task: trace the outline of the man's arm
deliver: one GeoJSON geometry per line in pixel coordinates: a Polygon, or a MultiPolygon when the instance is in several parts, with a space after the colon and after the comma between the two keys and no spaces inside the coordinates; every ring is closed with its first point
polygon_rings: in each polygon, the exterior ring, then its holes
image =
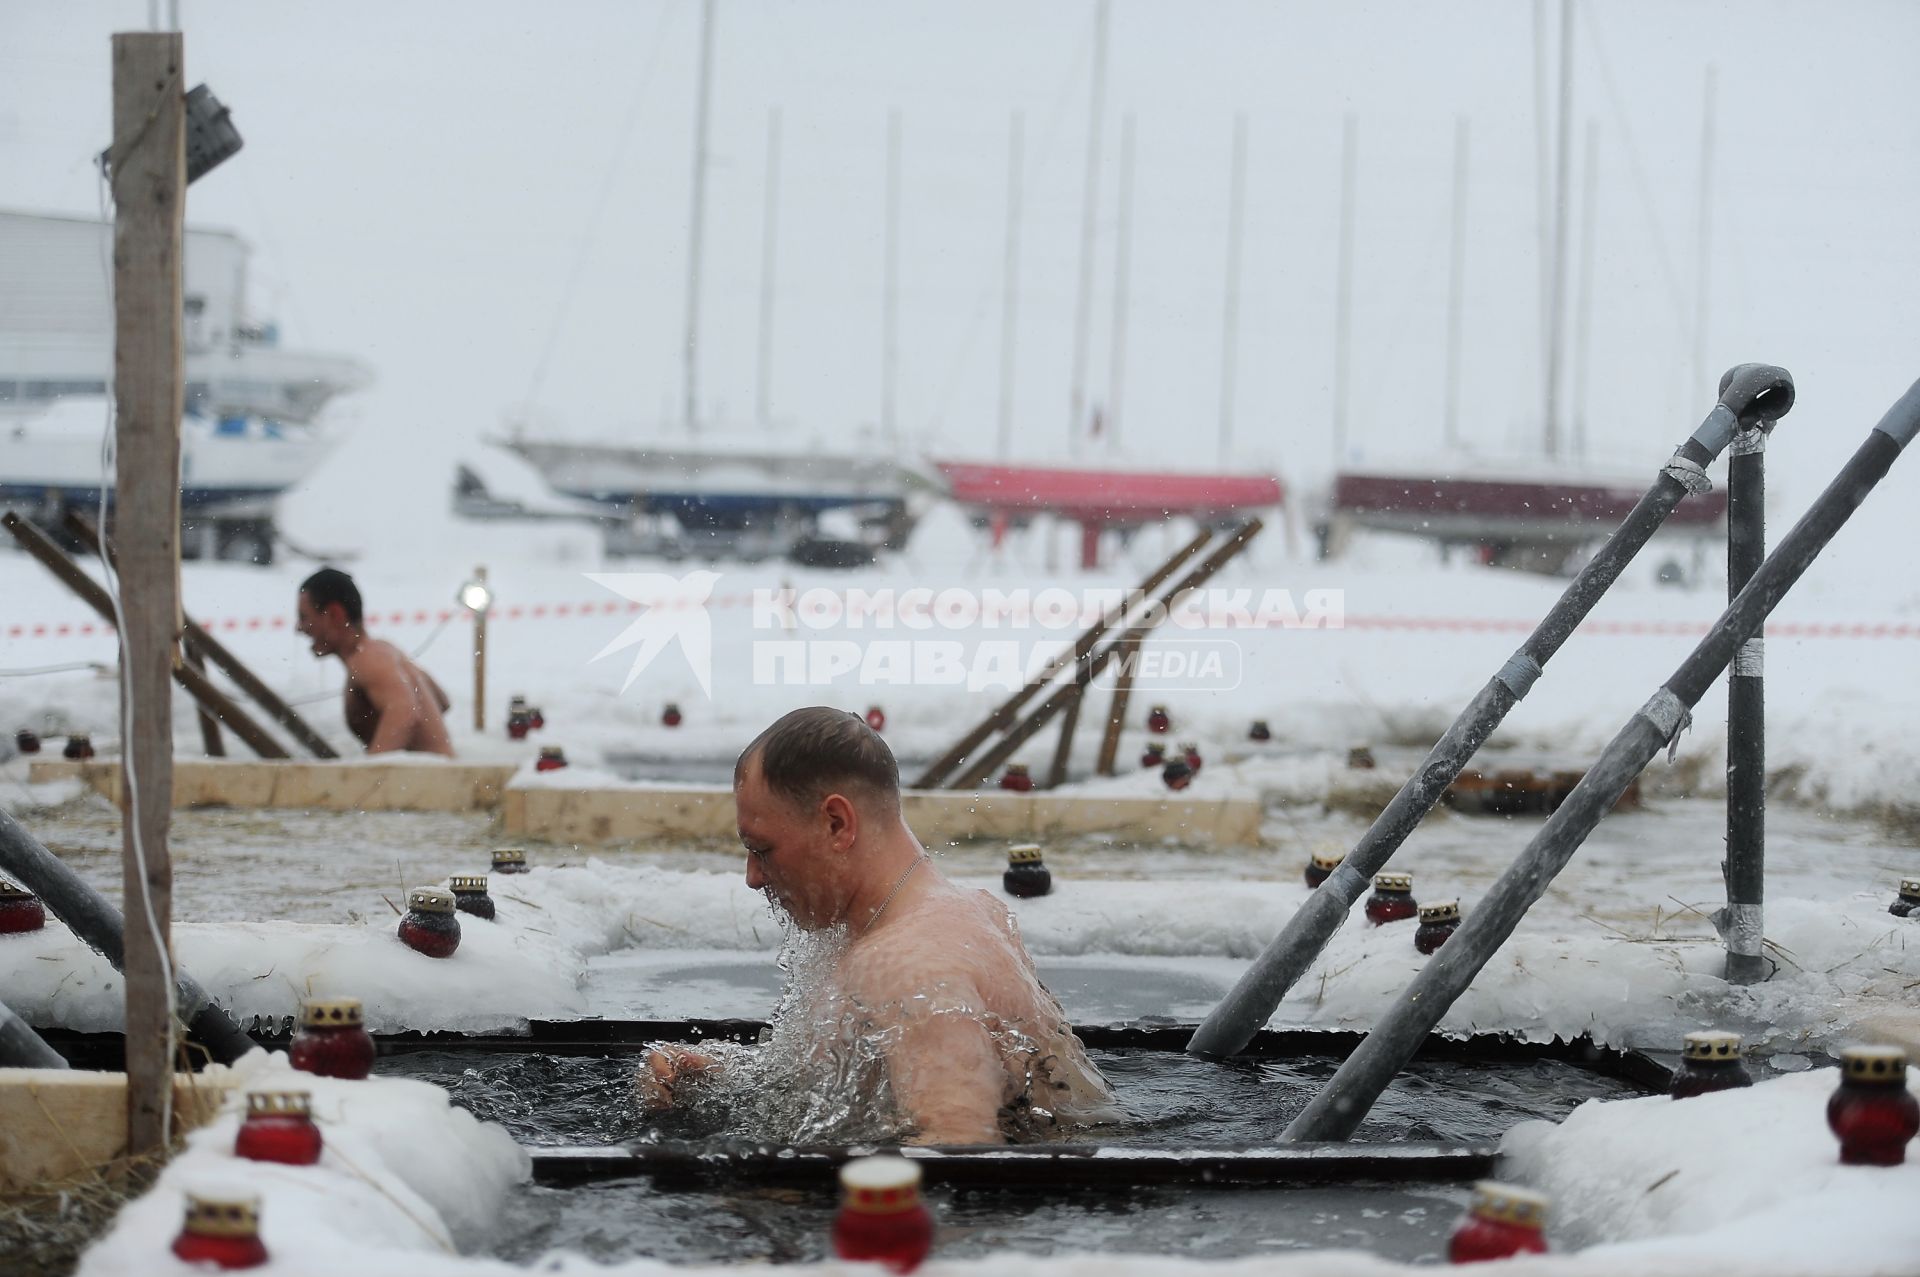
{"type": "Polygon", "coordinates": [[[981,1014],[986,1003],[971,980],[913,953],[888,946],[867,951],[847,967],[848,989],[873,1026],[889,1042],[886,1063],[896,1103],[912,1129],[909,1142],[920,1144],[1002,1144],[999,1116],[1007,1086],[1007,1072],[981,1014]]]}
{"type": "Polygon", "coordinates": [[[393,653],[376,651],[363,654],[351,672],[377,716],[377,724],[366,747],[368,754],[403,751],[409,747],[420,720],[415,691],[393,653]]]}

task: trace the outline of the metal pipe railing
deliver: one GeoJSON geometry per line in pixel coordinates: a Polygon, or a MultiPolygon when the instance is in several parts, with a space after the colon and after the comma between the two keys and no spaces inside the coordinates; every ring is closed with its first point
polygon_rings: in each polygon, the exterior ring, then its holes
{"type": "Polygon", "coordinates": [[[68,1061],[42,1040],[33,1028],[7,1007],[4,1002],[0,1002],[0,1067],[13,1068],[68,1069],[68,1061]]]}
{"type": "MultiPolygon", "coordinates": [[[[9,813],[0,809],[0,870],[39,897],[46,908],[119,970],[124,966],[124,922],[121,912],[20,825],[9,813]]],[[[217,1062],[232,1063],[254,1048],[255,1044],[177,963],[174,967],[181,1011],[186,1016],[189,1035],[207,1048],[217,1062]]]]}
{"type": "Polygon", "coordinates": [[[1507,714],[1527,693],[1545,666],[1682,499],[1707,485],[1704,469],[1742,428],[1776,420],[1793,407],[1793,379],[1783,368],[1748,363],[1727,372],[1718,403],[1674,455],[1613,536],[1598,551],[1524,643],[1466,707],[1332,875],[1316,889],[1194,1034],[1187,1049],[1200,1055],[1227,1056],[1242,1050],[1340,927],[1354,903],[1507,714]]]}
{"type": "MultiPolygon", "coordinates": [[[[1726,947],[1725,977],[1730,983],[1753,984],[1769,978],[1772,966],[1763,955],[1766,773],[1763,637],[1756,634],[1737,649],[1729,676],[1726,778],[1726,859],[1723,864],[1727,904],[1712,917],[1726,947]]],[[[1771,428],[1764,424],[1740,432],[1731,444],[1728,481],[1728,596],[1731,601],[1744,588],[1765,557],[1765,449],[1771,428]]]]}
{"type": "Polygon", "coordinates": [[[1691,710],[1744,643],[1759,632],[1769,614],[1887,472],[1920,428],[1920,382],[1916,382],[1885,416],[1819,498],[1762,564],[1696,647],[1652,698],[1624,725],[1577,786],[1482,901],[1411,982],[1375,1028],[1285,1131],[1286,1140],[1347,1139],[1378,1097],[1413,1055],[1624,791],[1663,745],[1672,745],[1689,722],[1691,710]]]}

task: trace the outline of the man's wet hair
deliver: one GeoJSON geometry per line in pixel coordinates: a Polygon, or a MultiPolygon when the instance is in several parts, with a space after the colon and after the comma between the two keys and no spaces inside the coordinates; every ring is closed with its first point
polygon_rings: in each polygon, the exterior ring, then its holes
{"type": "Polygon", "coordinates": [[[898,808],[900,793],[898,764],[888,744],[856,713],[816,705],[785,714],[750,743],[737,760],[734,776],[736,786],[743,780],[748,762],[758,756],[763,779],[771,792],[804,809],[812,809],[829,794],[836,792],[898,808]]]}
{"type": "Polygon", "coordinates": [[[316,611],[336,602],[342,606],[349,623],[358,624],[362,622],[363,608],[361,595],[351,576],[342,570],[329,567],[316,571],[301,584],[300,590],[307,595],[316,611]]]}

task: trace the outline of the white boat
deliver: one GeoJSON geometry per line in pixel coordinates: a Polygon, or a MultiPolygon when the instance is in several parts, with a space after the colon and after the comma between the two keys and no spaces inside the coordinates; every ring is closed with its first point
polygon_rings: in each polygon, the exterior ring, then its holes
{"type": "MultiPolygon", "coordinates": [[[[332,446],[323,411],[336,396],[371,384],[370,370],[352,358],[283,348],[275,325],[253,318],[246,307],[248,244],[229,231],[189,228],[184,235],[183,275],[185,406],[182,437],[183,555],[269,562],[276,537],[273,518],[277,498],[313,469],[332,446]]],[[[113,357],[113,312],[108,284],[112,227],[98,220],[0,210],[0,501],[55,531],[66,510],[97,508],[102,481],[101,451],[113,357]]]]}

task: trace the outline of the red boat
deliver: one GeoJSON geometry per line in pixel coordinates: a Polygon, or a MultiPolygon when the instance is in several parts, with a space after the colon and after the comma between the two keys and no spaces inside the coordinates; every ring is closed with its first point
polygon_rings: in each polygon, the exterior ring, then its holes
{"type": "Polygon", "coordinates": [[[1243,512],[1282,506],[1286,497],[1283,483],[1274,476],[1090,469],[1074,467],[935,461],[954,501],[989,517],[996,545],[1010,524],[1038,512],[1075,520],[1082,524],[1082,567],[1097,567],[1099,533],[1109,528],[1134,528],[1182,514],[1209,523],[1243,512]]]}
{"type": "MultiPolygon", "coordinates": [[[[1410,533],[1451,545],[1474,545],[1490,563],[1526,555],[1554,568],[1582,547],[1611,535],[1657,477],[1650,471],[1641,481],[1595,477],[1574,472],[1467,476],[1411,469],[1343,472],[1335,476],[1327,528],[1326,556],[1337,556],[1354,529],[1410,533]]],[[[1689,536],[1723,536],[1727,504],[1724,488],[1684,498],[1665,523],[1664,531],[1689,536]]]]}

